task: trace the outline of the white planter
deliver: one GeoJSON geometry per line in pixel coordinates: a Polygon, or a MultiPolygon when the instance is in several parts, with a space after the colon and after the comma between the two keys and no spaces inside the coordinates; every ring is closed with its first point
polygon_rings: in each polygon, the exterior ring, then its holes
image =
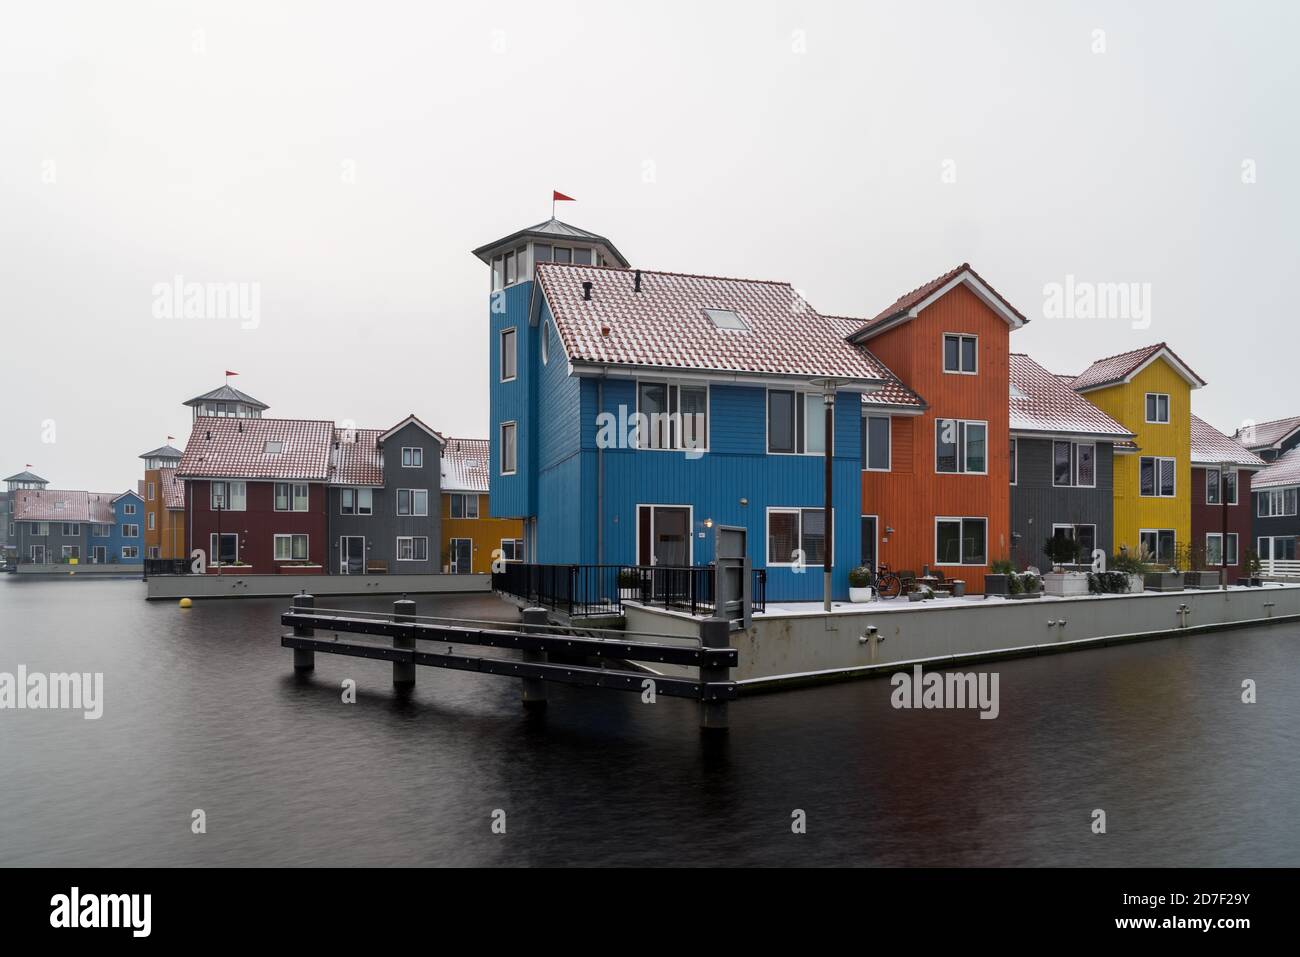
{"type": "Polygon", "coordinates": [[[1079,572],[1061,572],[1059,573],[1049,573],[1043,576],[1044,590],[1045,594],[1058,597],[1068,597],[1085,596],[1089,593],[1087,573],[1079,572]]]}
{"type": "Polygon", "coordinates": [[[849,594],[850,602],[855,603],[864,603],[872,600],[873,590],[870,586],[865,587],[849,587],[849,594]]]}
{"type": "Polygon", "coordinates": [[[1144,579],[1143,575],[1137,574],[1127,574],[1129,585],[1128,589],[1129,593],[1136,593],[1144,591],[1144,579]]]}

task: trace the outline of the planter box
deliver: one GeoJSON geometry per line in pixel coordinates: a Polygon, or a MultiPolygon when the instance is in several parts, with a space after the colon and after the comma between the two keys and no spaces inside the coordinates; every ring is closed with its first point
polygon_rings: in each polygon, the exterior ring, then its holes
{"type": "Polygon", "coordinates": [[[295,575],[318,575],[323,574],[323,566],[317,565],[292,565],[280,564],[275,566],[276,570],[276,574],[295,575]]]}
{"type": "Polygon", "coordinates": [[[1041,596],[1042,592],[1034,591],[1036,592],[1025,592],[1008,594],[1006,597],[1012,600],[1021,600],[1037,598],[1041,596]]]}
{"type": "Polygon", "coordinates": [[[966,593],[966,582],[961,580],[952,580],[952,594],[956,597],[964,597],[966,593]]]}
{"type": "Polygon", "coordinates": [[[1128,590],[1129,593],[1139,593],[1144,591],[1144,576],[1139,574],[1128,574],[1127,576],[1129,585],[1128,590]]]}
{"type": "Polygon", "coordinates": [[[1008,576],[1004,574],[987,574],[984,578],[984,593],[986,596],[993,595],[1007,595],[1009,587],[1008,582],[1008,576]]]}
{"type": "Polygon", "coordinates": [[[908,598],[909,602],[919,602],[924,600],[926,596],[923,592],[918,591],[908,592],[908,598]]]}
{"type": "Polygon", "coordinates": [[[1079,572],[1063,572],[1059,573],[1049,573],[1043,576],[1044,594],[1060,597],[1070,597],[1085,596],[1089,594],[1087,573],[1079,572]]]}
{"type": "Polygon", "coordinates": [[[1155,572],[1144,575],[1144,585],[1146,590],[1162,592],[1183,590],[1183,574],[1178,572],[1155,572]]]}
{"type": "Polygon", "coordinates": [[[873,590],[870,586],[862,587],[851,587],[849,589],[849,598],[851,603],[863,603],[871,601],[873,594],[873,590]]]}
{"type": "Polygon", "coordinates": [[[1192,571],[1184,573],[1184,588],[1210,590],[1219,588],[1219,571],[1192,571]]]}

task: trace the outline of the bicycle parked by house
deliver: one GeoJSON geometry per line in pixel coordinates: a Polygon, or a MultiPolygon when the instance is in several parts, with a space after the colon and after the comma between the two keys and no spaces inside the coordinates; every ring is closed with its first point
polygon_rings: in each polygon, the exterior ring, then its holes
{"type": "Polygon", "coordinates": [[[877,595],[881,598],[890,599],[897,597],[903,592],[903,582],[899,575],[891,570],[886,563],[879,563],[876,568],[874,581],[877,595]]]}

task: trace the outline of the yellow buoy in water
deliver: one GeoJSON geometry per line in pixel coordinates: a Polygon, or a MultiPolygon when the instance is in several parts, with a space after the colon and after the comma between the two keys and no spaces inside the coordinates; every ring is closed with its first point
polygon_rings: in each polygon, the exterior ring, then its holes
{"type": "Polygon", "coordinates": [[[184,597],[179,600],[179,607],[185,609],[189,609],[192,605],[192,601],[189,597],[184,597]]]}

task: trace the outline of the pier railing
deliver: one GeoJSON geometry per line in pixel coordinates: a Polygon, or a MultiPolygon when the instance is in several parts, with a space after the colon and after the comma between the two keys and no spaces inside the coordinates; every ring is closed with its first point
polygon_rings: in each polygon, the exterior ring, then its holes
{"type": "MultiPolygon", "coordinates": [[[[713,614],[716,609],[716,566],[608,565],[508,563],[503,572],[493,572],[492,589],[532,605],[562,612],[570,617],[617,616],[622,614],[624,601],[631,600],[641,604],[686,612],[694,616],[713,614]]],[[[754,569],[751,585],[753,611],[765,611],[766,589],[766,569],[754,569]]]]}

